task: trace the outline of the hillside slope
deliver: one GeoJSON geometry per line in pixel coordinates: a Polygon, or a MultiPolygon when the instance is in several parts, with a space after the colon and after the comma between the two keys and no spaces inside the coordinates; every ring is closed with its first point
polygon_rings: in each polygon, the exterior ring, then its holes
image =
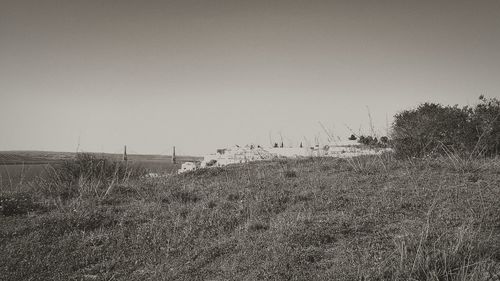
{"type": "Polygon", "coordinates": [[[0,280],[356,280],[487,280],[500,275],[500,160],[480,160],[464,165],[446,160],[397,161],[390,156],[347,159],[312,159],[262,162],[203,170],[165,178],[140,180],[119,185],[106,197],[80,197],[56,206],[50,205],[51,199],[39,197],[37,191],[1,191],[4,212],[0,216],[0,280]],[[8,200],[21,206],[10,213],[5,212],[8,200]]]}

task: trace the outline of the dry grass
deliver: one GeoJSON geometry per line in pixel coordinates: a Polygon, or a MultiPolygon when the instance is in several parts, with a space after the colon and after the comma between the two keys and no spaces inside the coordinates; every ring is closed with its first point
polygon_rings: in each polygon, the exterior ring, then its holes
{"type": "Polygon", "coordinates": [[[1,202],[15,198],[27,203],[10,205],[12,213],[6,213],[4,202],[0,222],[0,279],[5,280],[314,280],[498,280],[500,271],[500,176],[498,159],[477,160],[472,169],[457,168],[448,158],[430,159],[397,160],[388,155],[348,159],[330,159],[318,158],[254,163],[197,171],[167,178],[128,180],[118,184],[105,196],[74,196],[56,208],[33,191],[37,186],[18,188],[24,192],[1,192],[1,202]]]}

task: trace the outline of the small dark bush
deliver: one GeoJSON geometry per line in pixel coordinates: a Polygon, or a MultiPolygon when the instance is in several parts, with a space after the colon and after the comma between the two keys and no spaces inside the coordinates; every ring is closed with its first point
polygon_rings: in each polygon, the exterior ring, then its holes
{"type": "Polygon", "coordinates": [[[223,173],[226,169],[222,167],[214,167],[210,168],[204,168],[198,169],[181,174],[182,176],[187,177],[192,177],[199,178],[204,176],[205,177],[215,177],[223,173]]]}
{"type": "Polygon", "coordinates": [[[251,231],[263,231],[268,229],[269,227],[269,225],[265,223],[258,221],[256,222],[252,222],[248,224],[248,230],[251,231]]]}
{"type": "Polygon", "coordinates": [[[358,140],[358,143],[373,147],[387,147],[389,141],[387,137],[385,136],[381,137],[380,141],[377,137],[369,136],[367,136],[361,135],[358,140]]]}
{"type": "Polygon", "coordinates": [[[288,235],[287,240],[288,243],[297,245],[303,247],[308,247],[312,246],[317,247],[321,247],[322,245],[331,244],[335,243],[340,237],[338,233],[338,227],[330,222],[319,223],[315,222],[305,222],[296,226],[297,228],[292,230],[288,235]]]}
{"type": "Polygon", "coordinates": [[[241,196],[239,194],[231,193],[227,196],[227,199],[230,201],[236,201],[241,199],[241,196]]]}
{"type": "Polygon", "coordinates": [[[27,194],[21,193],[9,195],[0,195],[0,215],[6,216],[23,215],[32,212],[45,209],[41,204],[33,202],[32,197],[27,194]]]}
{"type": "Polygon", "coordinates": [[[186,190],[176,190],[178,191],[173,191],[171,195],[177,201],[185,204],[189,203],[193,203],[198,201],[201,199],[200,198],[194,191],[186,190]]]}
{"type": "Polygon", "coordinates": [[[297,177],[297,172],[293,170],[285,170],[284,172],[284,176],[287,178],[292,178],[297,177]]]}
{"type": "Polygon", "coordinates": [[[216,202],[212,200],[211,200],[207,203],[207,207],[211,209],[215,208],[217,206],[217,202],[216,202]]]}
{"type": "Polygon", "coordinates": [[[208,162],[206,164],[207,167],[210,167],[216,164],[217,162],[218,161],[213,159],[208,162]]]}

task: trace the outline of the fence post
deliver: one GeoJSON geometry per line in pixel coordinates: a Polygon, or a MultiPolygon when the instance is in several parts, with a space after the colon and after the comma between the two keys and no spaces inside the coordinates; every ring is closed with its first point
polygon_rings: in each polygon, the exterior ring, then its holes
{"type": "Polygon", "coordinates": [[[123,157],[123,161],[127,161],[128,160],[127,151],[127,147],[125,144],[124,148],[123,157]]]}
{"type": "Polygon", "coordinates": [[[175,164],[176,164],[176,157],[175,150],[175,146],[173,146],[172,159],[172,163],[175,164]]]}

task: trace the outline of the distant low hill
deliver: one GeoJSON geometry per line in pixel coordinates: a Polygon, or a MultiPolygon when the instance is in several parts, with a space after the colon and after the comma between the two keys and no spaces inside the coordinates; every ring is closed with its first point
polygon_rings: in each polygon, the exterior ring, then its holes
{"type": "MultiPolygon", "coordinates": [[[[0,151],[0,165],[27,164],[48,164],[62,162],[66,160],[70,160],[75,158],[77,153],[73,152],[63,152],[41,151],[0,151]]],[[[128,161],[163,161],[171,163],[172,160],[170,155],[158,155],[136,154],[128,154],[128,161]]],[[[90,153],[102,157],[119,160],[122,159],[122,154],[100,153],[90,153]]],[[[201,161],[203,157],[187,156],[177,156],[177,160],[180,162],[193,161],[201,161]]]]}

